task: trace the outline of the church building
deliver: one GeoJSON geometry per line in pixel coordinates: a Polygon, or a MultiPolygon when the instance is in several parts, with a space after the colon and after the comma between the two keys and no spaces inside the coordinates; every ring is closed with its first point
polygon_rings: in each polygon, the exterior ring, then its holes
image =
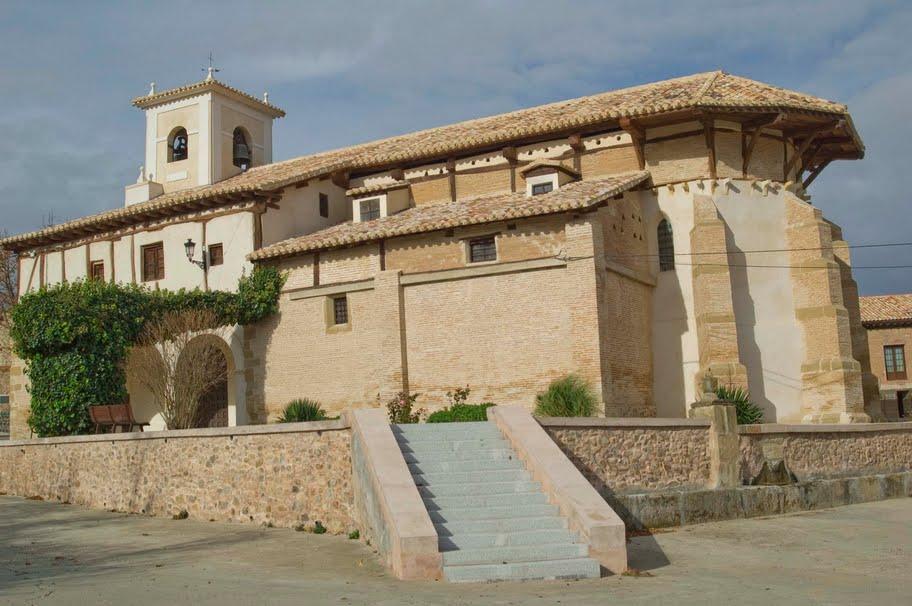
{"type": "MultiPolygon", "coordinates": [[[[278,313],[257,325],[233,327],[222,344],[229,373],[222,395],[227,425],[270,422],[293,398],[312,397],[333,414],[348,407],[375,406],[403,390],[420,394],[419,404],[431,409],[444,405],[446,391],[469,385],[473,400],[533,407],[536,394],[557,378],[575,372],[594,385],[605,416],[685,417],[707,372],[723,384],[747,388],[769,423],[851,423],[880,418],[880,405],[847,244],[839,227],[825,218],[826,201],[811,201],[809,186],[831,161],[862,159],[865,148],[845,105],[716,71],[573,99],[277,162],[272,161],[272,122],[286,114],[267,98],[256,98],[213,78],[136,98],[132,104],[145,113],[144,163],[136,183],[126,186],[122,207],[1,240],[0,245],[19,256],[20,294],[67,280],[100,279],[167,289],[230,289],[256,265],[274,265],[288,274],[278,313]]],[[[12,437],[27,435],[28,396],[20,361],[12,361],[12,437]]],[[[129,385],[135,416],[159,424],[155,403],[133,379],[129,385]]]]}

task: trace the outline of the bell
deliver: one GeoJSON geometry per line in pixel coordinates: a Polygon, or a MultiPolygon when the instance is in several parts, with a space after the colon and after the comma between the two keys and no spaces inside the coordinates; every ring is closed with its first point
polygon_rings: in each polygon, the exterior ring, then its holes
{"type": "Polygon", "coordinates": [[[234,164],[244,170],[248,168],[251,162],[250,152],[246,143],[236,142],[233,147],[233,152],[234,164]]]}

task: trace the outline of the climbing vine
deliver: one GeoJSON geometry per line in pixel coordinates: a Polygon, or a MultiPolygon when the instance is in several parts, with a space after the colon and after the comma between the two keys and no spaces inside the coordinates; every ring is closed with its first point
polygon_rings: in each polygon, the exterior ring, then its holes
{"type": "Polygon", "coordinates": [[[213,312],[219,325],[252,324],[276,312],[285,276],[274,268],[258,268],[239,280],[237,292],[187,290],[173,291],[152,291],[136,285],[124,285],[99,281],[78,281],[59,284],[23,295],[12,311],[11,335],[16,354],[25,361],[27,374],[31,383],[31,410],[28,422],[33,432],[41,437],[86,433],[90,427],[88,405],[120,402],[127,398],[125,360],[129,349],[138,339],[146,323],[167,313],[193,309],[205,309],[213,312]]]}

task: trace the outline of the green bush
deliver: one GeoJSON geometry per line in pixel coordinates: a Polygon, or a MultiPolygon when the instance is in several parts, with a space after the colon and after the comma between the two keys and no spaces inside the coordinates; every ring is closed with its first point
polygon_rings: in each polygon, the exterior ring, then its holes
{"type": "Polygon", "coordinates": [[[496,404],[492,403],[483,403],[481,404],[457,404],[432,413],[427,418],[427,423],[469,422],[483,421],[487,420],[486,410],[496,404]]]}
{"type": "Polygon", "coordinates": [[[762,422],[763,418],[763,412],[761,408],[751,401],[749,392],[739,387],[727,386],[718,386],[716,390],[716,394],[719,399],[723,401],[733,403],[736,409],[737,421],[739,425],[758,424],[762,422]]]}
{"type": "Polygon", "coordinates": [[[294,400],[287,405],[284,410],[282,415],[277,422],[282,423],[302,422],[326,420],[327,416],[318,402],[305,398],[294,400]]]}
{"type": "MultiPolygon", "coordinates": [[[[410,424],[419,423],[426,411],[423,409],[414,409],[415,403],[419,394],[410,394],[407,392],[399,392],[393,399],[388,402],[386,406],[390,423],[395,424],[410,424]]],[[[378,402],[381,397],[378,395],[378,402]]]]}
{"type": "Polygon", "coordinates": [[[168,313],[194,309],[205,309],[213,312],[221,325],[250,324],[274,313],[285,276],[273,268],[256,268],[252,273],[240,279],[237,293],[217,291],[152,291],[136,285],[124,285],[92,280],[63,283],[24,294],[11,312],[12,324],[10,331],[16,354],[25,361],[27,374],[31,383],[31,410],[28,422],[34,433],[41,437],[85,433],[90,429],[88,405],[122,403],[126,397],[125,359],[129,349],[136,341],[147,322],[168,313]]]}
{"type": "Polygon", "coordinates": [[[587,381],[575,374],[571,374],[554,381],[548,386],[547,390],[537,395],[536,402],[535,414],[540,416],[557,417],[584,417],[591,416],[597,407],[597,398],[591,386],[587,381]]]}

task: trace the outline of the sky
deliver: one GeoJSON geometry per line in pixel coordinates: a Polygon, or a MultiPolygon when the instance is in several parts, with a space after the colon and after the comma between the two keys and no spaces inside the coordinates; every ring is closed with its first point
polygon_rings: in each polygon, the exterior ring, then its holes
{"type": "MultiPolygon", "coordinates": [[[[811,185],[812,202],[843,229],[849,244],[909,242],[909,188],[902,179],[909,171],[912,107],[912,2],[766,0],[761,2],[691,0],[687,2],[428,0],[422,1],[346,2],[205,2],[65,2],[0,0],[0,229],[15,234],[122,205],[124,185],[134,182],[143,157],[144,118],[129,100],[146,93],[152,80],[160,90],[200,80],[211,51],[221,80],[258,96],[268,89],[271,101],[288,112],[274,127],[274,159],[279,160],[428,127],[693,73],[717,69],[846,103],[868,150],[864,160],[835,162],[811,185]]],[[[861,269],[867,265],[912,265],[912,246],[853,250],[855,273],[862,295],[912,291],[912,269],[861,269]]]]}

